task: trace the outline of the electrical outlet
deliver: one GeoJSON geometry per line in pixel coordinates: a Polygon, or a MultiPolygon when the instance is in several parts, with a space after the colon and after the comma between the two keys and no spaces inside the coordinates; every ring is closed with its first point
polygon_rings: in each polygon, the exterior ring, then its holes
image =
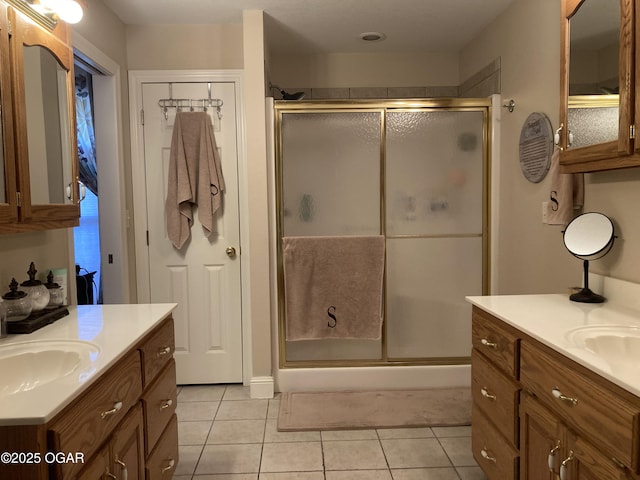
{"type": "Polygon", "coordinates": [[[542,201],[542,222],[543,224],[547,224],[548,222],[548,201],[544,201],[543,203],[542,201]]]}

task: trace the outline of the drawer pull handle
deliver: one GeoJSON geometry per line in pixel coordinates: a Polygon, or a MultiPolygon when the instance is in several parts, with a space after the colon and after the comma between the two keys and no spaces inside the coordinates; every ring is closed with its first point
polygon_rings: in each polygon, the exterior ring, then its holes
{"type": "Polygon", "coordinates": [[[561,443],[558,439],[556,446],[551,449],[548,455],[548,467],[550,472],[554,472],[556,467],[556,455],[561,446],[561,443]]]}
{"type": "Polygon", "coordinates": [[[156,358],[162,358],[162,357],[171,353],[171,348],[170,346],[166,346],[159,349],[156,356],[158,357],[156,358]]]}
{"type": "Polygon", "coordinates": [[[116,413],[121,409],[123,405],[122,402],[119,401],[114,404],[113,408],[110,409],[101,413],[101,418],[104,419],[107,417],[116,413]]]}
{"type": "Polygon", "coordinates": [[[557,399],[570,403],[575,406],[578,402],[579,401],[575,398],[566,396],[557,388],[556,388],[552,390],[552,392],[553,396],[557,399]]]}
{"type": "Polygon", "coordinates": [[[162,403],[160,406],[160,410],[163,410],[168,408],[173,405],[173,403],[172,399],[168,399],[168,400],[162,402],[162,403]]]}
{"type": "Polygon", "coordinates": [[[498,398],[494,395],[489,393],[490,392],[484,387],[481,389],[481,393],[483,397],[489,400],[494,401],[498,398]]]}
{"type": "Polygon", "coordinates": [[[496,464],[497,460],[495,457],[490,456],[485,446],[480,452],[482,457],[487,460],[496,464]]]}
{"type": "Polygon", "coordinates": [[[497,343],[489,342],[486,338],[482,338],[480,343],[488,348],[497,349],[498,345],[497,343]]]}
{"type": "Polygon", "coordinates": [[[164,473],[174,468],[175,462],[172,458],[168,461],[168,465],[161,470],[161,474],[163,475],[164,473]]]}
{"type": "Polygon", "coordinates": [[[568,463],[574,459],[574,452],[570,451],[569,455],[566,459],[562,461],[560,469],[560,480],[567,480],[567,475],[568,463]]]}
{"type": "Polygon", "coordinates": [[[120,480],[128,480],[128,473],[126,465],[124,462],[116,458],[115,462],[121,467],[121,475],[120,480]]]}

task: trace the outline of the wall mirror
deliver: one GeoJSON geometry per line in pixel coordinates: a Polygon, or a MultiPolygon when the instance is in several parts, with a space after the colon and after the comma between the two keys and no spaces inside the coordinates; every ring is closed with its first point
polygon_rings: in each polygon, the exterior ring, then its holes
{"type": "Polygon", "coordinates": [[[576,148],[609,142],[618,140],[619,124],[620,61],[620,20],[621,16],[620,3],[616,0],[584,0],[569,20],[568,120],[567,124],[571,134],[569,147],[576,148]]]}
{"type": "Polygon", "coordinates": [[[578,258],[583,260],[584,286],[582,290],[569,296],[572,301],[587,303],[602,303],[605,299],[600,295],[594,293],[589,289],[588,280],[589,261],[596,260],[606,255],[610,250],[615,239],[613,222],[607,216],[596,212],[589,212],[578,216],[570,222],[564,232],[563,240],[568,251],[578,258]]]}
{"type": "Polygon", "coordinates": [[[68,71],[63,67],[49,50],[41,46],[23,46],[24,70],[24,84],[25,92],[31,199],[31,204],[53,204],[72,203],[67,193],[67,186],[73,183],[72,156],[70,149],[69,114],[67,88],[68,71]]]}

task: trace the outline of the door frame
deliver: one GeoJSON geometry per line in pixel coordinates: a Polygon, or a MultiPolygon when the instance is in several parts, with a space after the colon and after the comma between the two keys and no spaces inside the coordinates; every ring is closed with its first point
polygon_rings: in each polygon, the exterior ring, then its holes
{"type": "MultiPolygon", "coordinates": [[[[104,303],[131,303],[130,258],[128,237],[130,218],[130,213],[126,206],[123,128],[121,72],[120,65],[79,34],[73,31],[73,54],[102,74],[93,76],[95,123],[101,127],[95,131],[96,143],[96,158],[115,159],[101,164],[98,179],[102,196],[109,199],[109,206],[105,202],[99,203],[101,268],[103,284],[104,303]],[[104,262],[107,253],[112,254],[117,261],[111,264],[104,262]]],[[[74,305],[77,299],[70,292],[76,292],[75,261],[73,229],[68,229],[69,260],[68,271],[68,297],[74,305]]]]}
{"type": "MultiPolygon", "coordinates": [[[[139,303],[148,303],[150,299],[150,291],[147,236],[146,175],[144,161],[144,141],[142,125],[142,88],[144,83],[180,83],[231,82],[235,84],[236,136],[238,159],[238,188],[240,223],[240,243],[241,307],[243,378],[243,385],[249,385],[252,375],[251,346],[251,330],[249,293],[249,241],[247,168],[243,73],[241,70],[130,70],[129,75],[129,102],[131,145],[131,166],[133,187],[135,247],[137,293],[139,303]]],[[[221,112],[224,116],[224,105],[221,112]]]]}

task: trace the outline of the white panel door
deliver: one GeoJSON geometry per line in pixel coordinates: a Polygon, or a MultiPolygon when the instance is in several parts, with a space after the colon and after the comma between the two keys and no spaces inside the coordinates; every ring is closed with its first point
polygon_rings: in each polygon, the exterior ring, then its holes
{"type": "Polygon", "coordinates": [[[238,186],[237,170],[238,160],[235,102],[235,84],[231,82],[213,82],[211,86],[212,97],[223,100],[220,119],[215,109],[208,109],[221,160],[226,189],[223,195],[223,206],[217,213],[213,232],[209,238],[205,237],[195,207],[191,236],[181,250],[175,250],[166,233],[165,206],[169,158],[175,109],[170,109],[165,113],[158,105],[158,100],[168,98],[193,99],[208,98],[208,83],[150,83],[143,83],[142,88],[144,119],[143,131],[146,179],[150,302],[178,302],[178,307],[174,313],[176,341],[177,384],[200,384],[242,382],[241,278],[240,273],[238,186]]]}

